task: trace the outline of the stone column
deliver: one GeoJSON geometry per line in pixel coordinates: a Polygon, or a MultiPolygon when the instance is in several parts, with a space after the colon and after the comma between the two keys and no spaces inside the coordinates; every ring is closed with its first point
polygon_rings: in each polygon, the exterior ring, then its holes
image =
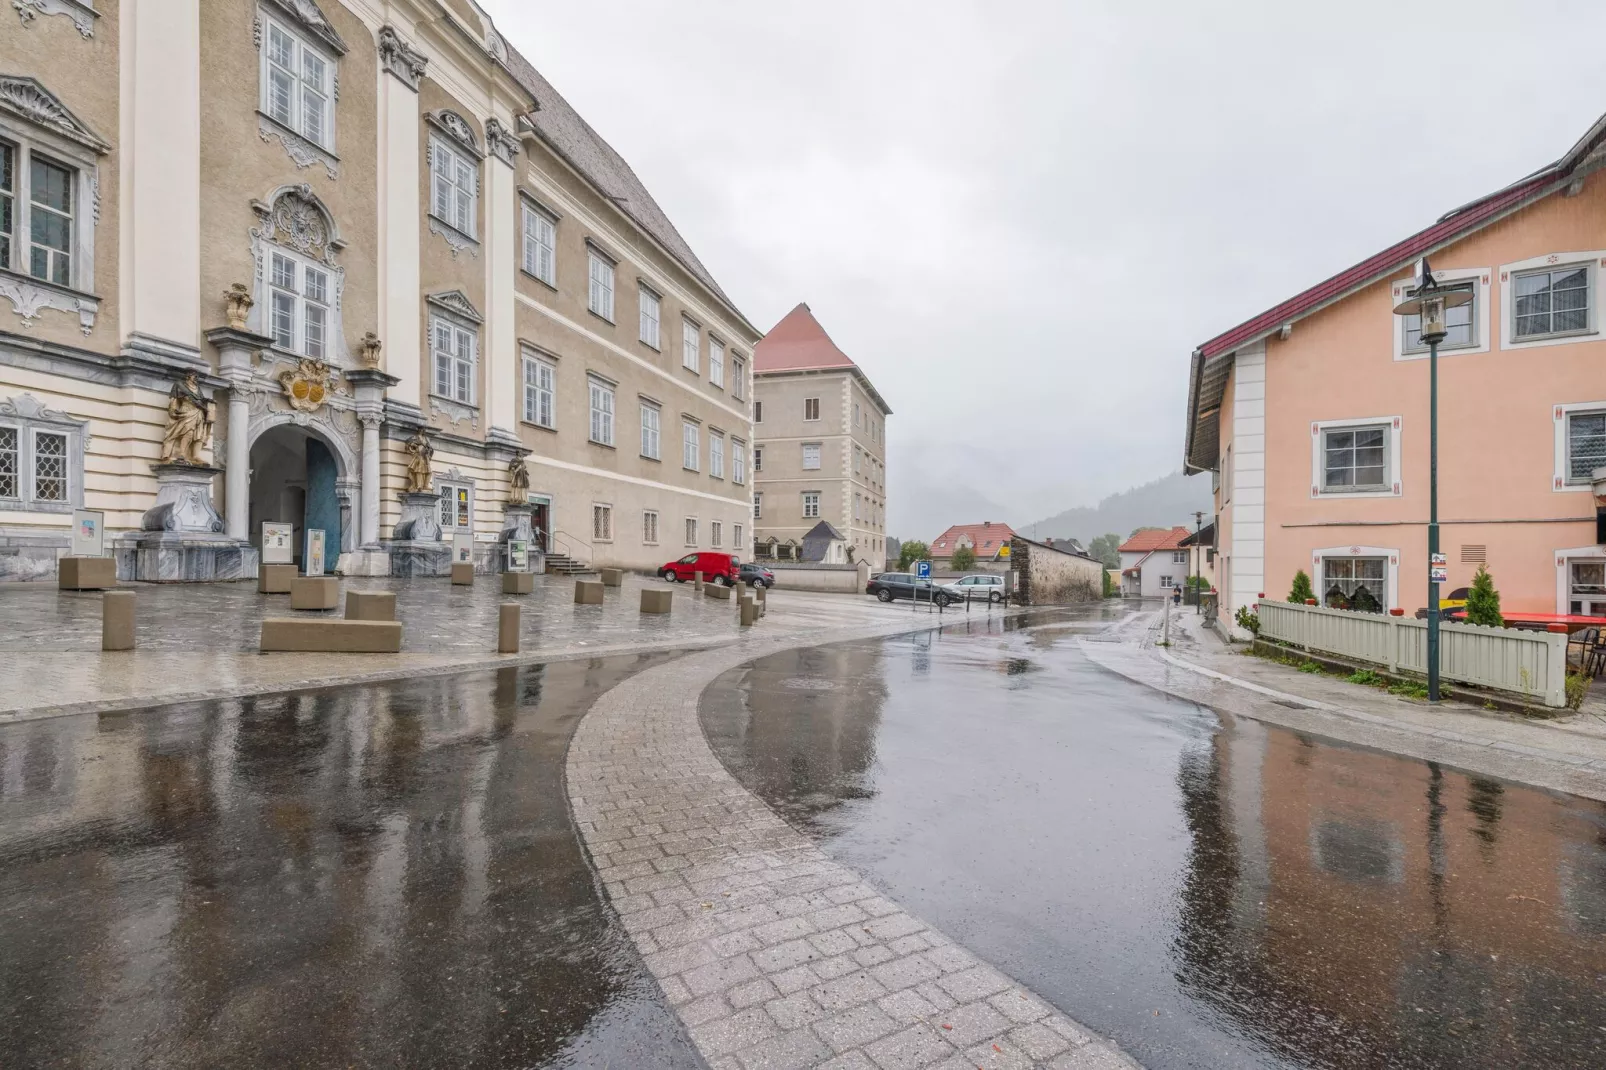
{"type": "Polygon", "coordinates": [[[390,400],[417,409],[421,403],[421,349],[422,324],[420,266],[420,221],[422,154],[418,87],[429,60],[406,40],[405,28],[387,24],[378,33],[382,72],[379,76],[379,165],[378,184],[379,214],[378,256],[379,332],[385,341],[385,365],[396,379],[390,400]]]}
{"type": "Polygon", "coordinates": [[[485,204],[484,250],[486,279],[485,328],[486,373],[485,408],[488,429],[516,440],[519,415],[519,361],[516,323],[515,282],[518,263],[517,236],[521,233],[514,162],[519,149],[508,122],[492,117],[486,121],[485,204]]]}
{"type": "Polygon", "coordinates": [[[253,386],[253,357],[259,351],[271,345],[271,339],[232,327],[208,330],[204,337],[217,349],[219,356],[219,374],[229,388],[226,444],[220,458],[214,445],[214,456],[222,460],[225,473],[224,515],[227,536],[243,542],[249,541],[249,396],[253,386]]]}
{"type": "Polygon", "coordinates": [[[362,426],[361,489],[360,512],[360,546],[365,549],[375,549],[379,548],[380,472],[379,418],[376,414],[359,416],[362,426]]]}

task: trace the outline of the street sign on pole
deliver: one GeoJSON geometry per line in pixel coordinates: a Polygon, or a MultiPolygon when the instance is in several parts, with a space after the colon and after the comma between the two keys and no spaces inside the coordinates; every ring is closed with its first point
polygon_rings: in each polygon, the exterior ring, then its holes
{"type": "Polygon", "coordinates": [[[931,562],[923,560],[916,562],[916,577],[920,579],[929,579],[931,575],[931,562]]]}

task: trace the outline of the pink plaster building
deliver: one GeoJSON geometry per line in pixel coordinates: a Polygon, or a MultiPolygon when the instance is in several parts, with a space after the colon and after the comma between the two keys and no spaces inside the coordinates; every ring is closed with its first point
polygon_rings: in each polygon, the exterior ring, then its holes
{"type": "Polygon", "coordinates": [[[1606,529],[1599,517],[1606,498],[1606,353],[1602,292],[1606,263],[1606,127],[1605,116],[1558,162],[1437,220],[1433,225],[1203,344],[1192,354],[1185,464],[1188,471],[1214,473],[1222,619],[1265,594],[1285,599],[1296,570],[1307,570],[1320,597],[1336,588],[1350,598],[1362,586],[1381,607],[1413,611],[1426,605],[1429,462],[1429,362],[1411,321],[1391,313],[1408,289],[1415,258],[1428,255],[1439,283],[1469,288],[1474,300],[1450,313],[1450,335],[1440,347],[1439,510],[1443,551],[1449,559],[1449,590],[1468,585],[1479,563],[1487,563],[1508,611],[1606,613],[1606,529]]]}

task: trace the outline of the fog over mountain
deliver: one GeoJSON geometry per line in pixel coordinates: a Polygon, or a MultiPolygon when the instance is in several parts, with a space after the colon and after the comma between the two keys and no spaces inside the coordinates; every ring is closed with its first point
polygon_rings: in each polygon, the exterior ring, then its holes
{"type": "Polygon", "coordinates": [[[1195,526],[1195,511],[1202,511],[1208,524],[1213,512],[1212,485],[1208,474],[1188,476],[1178,471],[1158,480],[1105,497],[1096,506],[1073,508],[1017,529],[1032,538],[1075,538],[1085,545],[1097,536],[1113,532],[1124,538],[1137,527],[1195,526]]]}

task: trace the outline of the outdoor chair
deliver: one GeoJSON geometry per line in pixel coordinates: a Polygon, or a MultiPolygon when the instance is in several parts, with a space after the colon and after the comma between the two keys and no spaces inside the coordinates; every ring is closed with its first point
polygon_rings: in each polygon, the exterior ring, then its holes
{"type": "Polygon", "coordinates": [[[1568,637],[1567,650],[1567,659],[1570,664],[1574,660],[1575,647],[1579,671],[1590,677],[1598,675],[1601,668],[1601,663],[1606,654],[1601,641],[1600,628],[1590,627],[1573,633],[1568,637]]]}

